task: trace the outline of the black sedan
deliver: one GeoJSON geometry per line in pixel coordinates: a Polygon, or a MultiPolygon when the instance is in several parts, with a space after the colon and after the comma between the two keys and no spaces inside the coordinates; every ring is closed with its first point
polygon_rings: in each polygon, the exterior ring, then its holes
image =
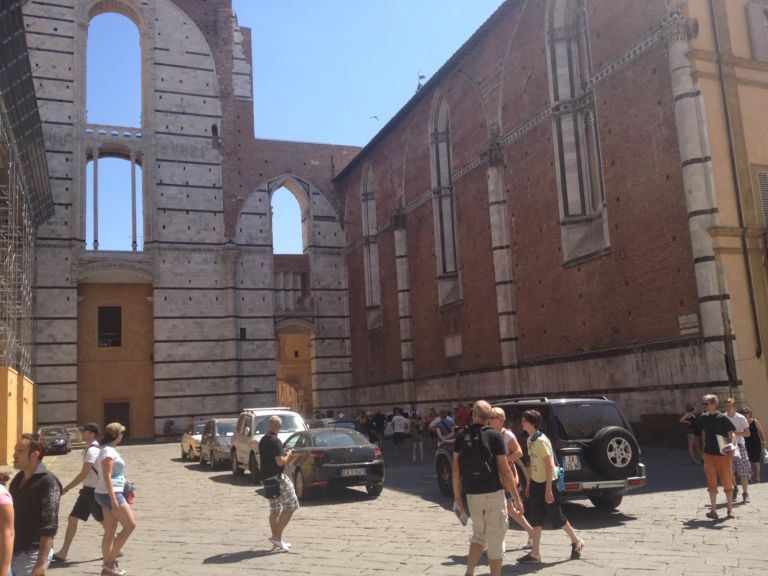
{"type": "Polygon", "coordinates": [[[303,501],[313,489],[334,486],[365,486],[368,494],[374,498],[379,496],[383,489],[384,475],[384,462],[379,448],[369,442],[365,436],[353,430],[337,428],[335,429],[312,429],[297,432],[286,440],[285,449],[292,449],[293,453],[285,469],[285,473],[293,480],[298,498],[303,501]]]}

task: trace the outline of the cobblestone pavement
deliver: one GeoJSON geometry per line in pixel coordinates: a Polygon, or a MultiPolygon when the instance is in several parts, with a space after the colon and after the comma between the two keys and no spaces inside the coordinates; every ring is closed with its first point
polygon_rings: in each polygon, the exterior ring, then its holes
{"type": "MultiPolygon", "coordinates": [[[[266,500],[256,492],[248,474],[235,480],[229,471],[211,472],[206,466],[180,461],[178,443],[121,446],[129,478],[137,484],[136,512],[138,528],[127,545],[121,565],[130,576],[267,574],[316,575],[463,575],[470,528],[463,528],[447,508],[451,501],[439,496],[430,459],[423,465],[413,465],[406,457],[395,457],[387,444],[383,450],[388,463],[386,489],[377,500],[369,500],[363,490],[350,489],[308,503],[296,513],[284,536],[294,545],[290,553],[269,553],[266,500]]],[[[594,509],[588,502],[568,504],[565,511],[585,542],[584,558],[569,562],[570,544],[562,532],[545,531],[542,548],[544,564],[519,566],[515,563],[525,539],[523,531],[509,530],[503,574],[613,575],[630,576],[637,574],[704,575],[768,574],[768,556],[764,547],[768,507],[768,484],[750,486],[751,504],[736,506],[737,519],[714,522],[705,518],[707,499],[701,467],[689,464],[685,451],[650,449],[643,452],[650,479],[649,487],[625,497],[619,511],[610,513],[594,509]]],[[[67,564],[55,564],[50,573],[57,576],[83,576],[100,574],[100,527],[92,521],[81,525],[67,564]]],[[[80,450],[67,455],[47,458],[49,466],[66,484],[81,466],[80,450]]],[[[67,516],[77,495],[75,490],[63,497],[57,545],[63,537],[67,516]]],[[[489,574],[488,565],[482,564],[475,574],[489,574]]]]}

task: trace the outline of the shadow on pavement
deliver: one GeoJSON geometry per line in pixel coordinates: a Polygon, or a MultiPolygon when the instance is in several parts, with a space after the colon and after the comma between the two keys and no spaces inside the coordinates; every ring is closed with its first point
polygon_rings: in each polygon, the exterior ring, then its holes
{"type": "Polygon", "coordinates": [[[688,530],[698,529],[721,530],[725,528],[729,528],[732,524],[730,519],[722,517],[717,520],[705,519],[707,520],[695,519],[689,520],[683,523],[683,529],[688,530]]]}
{"type": "Polygon", "coordinates": [[[262,550],[247,550],[239,552],[220,554],[206,558],[201,562],[204,564],[228,564],[235,563],[250,559],[276,554],[282,553],[282,551],[262,550]]]}

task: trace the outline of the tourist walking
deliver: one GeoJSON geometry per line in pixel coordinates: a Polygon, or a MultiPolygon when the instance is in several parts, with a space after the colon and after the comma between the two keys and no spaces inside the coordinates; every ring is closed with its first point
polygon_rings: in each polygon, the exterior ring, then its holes
{"type": "Polygon", "coordinates": [[[724,444],[735,446],[735,427],[729,418],[718,410],[718,397],[713,394],[708,394],[703,397],[703,405],[706,411],[699,417],[698,424],[701,431],[701,440],[703,451],[704,470],[707,478],[707,487],[710,497],[710,512],[705,516],[716,521],[718,517],[716,508],[718,476],[725,492],[727,504],[727,518],[733,517],[733,492],[734,488],[732,466],[732,457],[731,453],[724,454],[721,450],[725,449],[724,444]]]}
{"type": "Polygon", "coordinates": [[[92,516],[99,523],[103,523],[103,510],[96,500],[95,491],[98,480],[95,465],[100,452],[100,445],[96,439],[100,436],[100,427],[95,423],[88,423],[78,427],[81,432],[82,438],[86,445],[83,455],[83,465],[77,476],[63,488],[62,494],[66,494],[70,490],[82,483],[78,497],[70,513],[63,543],[61,547],[53,556],[53,560],[59,562],[66,562],[68,558],[71,544],[77,532],[79,520],[85,522],[92,516]]]}
{"type": "Polygon", "coordinates": [[[686,404],[686,411],[678,421],[686,426],[687,444],[690,457],[693,464],[701,464],[700,453],[701,455],[700,436],[700,431],[697,424],[698,416],[695,412],[695,407],[693,403],[686,404]]]}
{"type": "Polygon", "coordinates": [[[0,576],[9,576],[10,569],[13,552],[14,538],[14,513],[13,500],[5,485],[11,477],[6,472],[0,472],[0,576]]]}
{"type": "Polygon", "coordinates": [[[396,408],[392,421],[393,433],[393,443],[396,453],[402,454],[404,452],[405,442],[405,436],[407,435],[409,428],[409,420],[403,416],[402,410],[400,408],[396,408]]]}
{"type": "Polygon", "coordinates": [[[42,461],[46,452],[46,443],[40,435],[26,433],[21,436],[14,449],[13,458],[13,467],[20,471],[11,482],[9,490],[14,505],[14,543],[11,567],[14,576],[44,576],[52,556],[53,539],[58,529],[58,516],[61,491],[61,485],[57,477],[46,468],[42,461]]]}
{"type": "Polygon", "coordinates": [[[412,442],[412,457],[413,463],[417,463],[417,455],[418,455],[420,463],[424,464],[424,458],[423,439],[426,426],[423,419],[419,413],[415,411],[411,413],[410,423],[410,427],[412,442]]]}
{"type": "Polygon", "coordinates": [[[269,502],[270,508],[269,523],[271,531],[271,535],[268,540],[273,546],[272,550],[289,550],[291,545],[283,539],[283,533],[295,511],[299,508],[299,503],[292,481],[284,472],[284,468],[291,456],[292,450],[285,451],[282,443],[278,436],[282,423],[278,416],[274,415],[269,417],[267,434],[263,436],[259,443],[259,449],[263,479],[264,493],[269,502]]]}
{"type": "Polygon", "coordinates": [[[127,573],[119,567],[117,559],[121,553],[122,549],[136,527],[136,521],[130,505],[126,499],[124,492],[126,481],[124,473],[125,463],[122,457],[115,448],[122,440],[126,429],[122,424],[116,422],[106,425],[101,442],[101,448],[95,464],[98,476],[95,492],[96,499],[102,509],[104,533],[102,540],[102,576],[123,576],[127,573]],[[118,523],[122,529],[117,533],[118,523]]]}
{"type": "Polygon", "coordinates": [[[505,490],[513,494],[513,505],[522,513],[524,509],[508,463],[501,435],[489,426],[492,410],[488,402],[481,400],[474,404],[472,412],[472,424],[457,433],[453,458],[452,477],[455,510],[461,517],[464,513],[463,494],[466,494],[469,513],[472,525],[466,575],[472,576],[485,548],[489,560],[491,576],[500,576],[504,551],[504,540],[508,524],[505,490]]]}
{"type": "Polygon", "coordinates": [[[736,401],[732,398],[728,398],[726,402],[726,415],[733,424],[735,428],[735,433],[737,448],[733,453],[732,462],[732,468],[734,476],[734,484],[733,499],[736,500],[738,493],[738,489],[737,485],[740,481],[742,488],[742,502],[747,504],[750,500],[748,490],[748,484],[751,477],[751,468],[746,447],[745,438],[750,437],[750,430],[748,421],[744,416],[736,411],[736,401]]]}
{"type": "Polygon", "coordinates": [[[559,492],[554,486],[557,481],[554,451],[550,441],[541,431],[541,414],[536,410],[528,410],[522,413],[522,428],[528,435],[527,443],[530,462],[530,480],[525,489],[528,509],[526,516],[532,527],[532,551],[517,560],[522,563],[541,563],[540,544],[544,520],[548,519],[555,529],[563,529],[571,541],[570,559],[577,559],[581,557],[584,544],[574,531],[563,512],[560,501],[559,492]]]}
{"type": "Polygon", "coordinates": [[[437,437],[438,443],[443,441],[448,437],[452,435],[454,427],[456,425],[452,417],[448,415],[447,410],[442,409],[437,416],[430,422],[429,427],[430,430],[435,432],[437,437]]]}
{"type": "Polygon", "coordinates": [[[758,420],[754,418],[751,409],[746,405],[741,411],[749,423],[750,434],[745,440],[748,457],[751,464],[754,482],[761,483],[761,463],[763,451],[766,449],[766,436],[762,426],[758,420]]]}
{"type": "MultiPolygon", "coordinates": [[[[512,431],[504,427],[506,416],[504,409],[496,406],[492,411],[492,416],[490,422],[490,426],[502,436],[507,460],[514,479],[514,484],[519,498],[519,480],[515,464],[523,455],[522,449],[516,437],[512,431]]],[[[505,495],[507,500],[507,514],[514,519],[516,523],[524,529],[528,537],[525,548],[530,548],[532,545],[532,540],[533,530],[522,512],[514,506],[515,494],[506,491],[505,495]]]]}

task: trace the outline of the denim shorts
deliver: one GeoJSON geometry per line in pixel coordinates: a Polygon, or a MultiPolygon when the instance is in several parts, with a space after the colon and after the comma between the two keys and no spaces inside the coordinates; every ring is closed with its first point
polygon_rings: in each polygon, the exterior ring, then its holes
{"type": "MultiPolygon", "coordinates": [[[[96,500],[103,509],[110,511],[112,510],[112,504],[110,500],[109,494],[95,493],[96,500]]],[[[122,492],[115,492],[115,496],[119,507],[121,507],[128,504],[122,492]]]]}

